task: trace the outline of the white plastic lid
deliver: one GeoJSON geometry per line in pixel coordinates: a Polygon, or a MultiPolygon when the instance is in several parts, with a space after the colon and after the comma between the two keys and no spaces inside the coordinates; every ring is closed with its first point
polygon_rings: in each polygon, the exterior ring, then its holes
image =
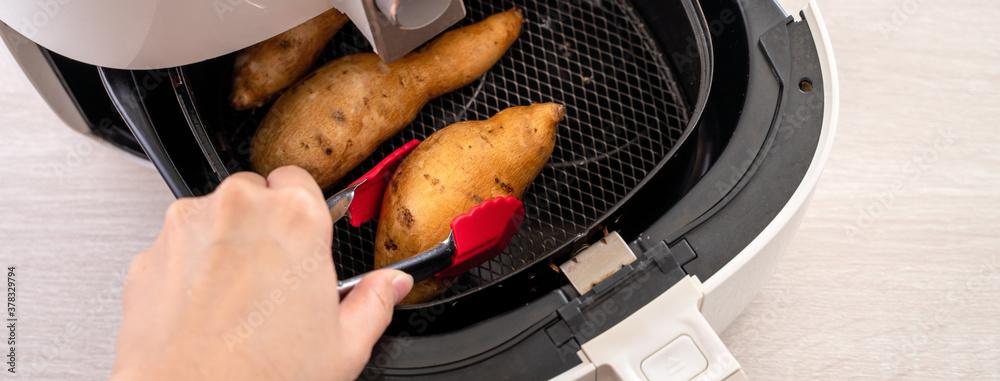
{"type": "Polygon", "coordinates": [[[19,0],[0,2],[0,20],[41,46],[72,59],[93,65],[124,69],[155,69],[190,64],[230,53],[271,37],[302,23],[331,8],[342,0],[137,0],[133,1],[111,0],[19,0]]]}
{"type": "Polygon", "coordinates": [[[442,16],[451,4],[451,0],[376,0],[377,6],[389,19],[394,24],[406,29],[416,29],[424,27],[430,24],[442,16]]]}

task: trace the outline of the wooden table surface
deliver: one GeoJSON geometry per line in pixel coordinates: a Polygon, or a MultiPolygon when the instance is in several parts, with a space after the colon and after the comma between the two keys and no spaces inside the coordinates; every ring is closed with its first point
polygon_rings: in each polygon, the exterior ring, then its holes
{"type": "MultiPolygon", "coordinates": [[[[804,222],[777,270],[748,309],[722,336],[751,378],[765,380],[860,379],[1000,379],[1000,137],[1000,6],[985,0],[934,1],[930,0],[819,0],[835,49],[840,76],[841,110],[835,145],[804,222]]],[[[172,196],[157,173],[108,147],[96,144],[68,128],[47,108],[4,49],[0,59],[0,267],[17,266],[18,377],[29,379],[105,379],[110,373],[121,310],[120,295],[124,273],[132,257],[153,241],[172,196]]],[[[806,0],[780,0],[785,9],[802,9],[806,0]]]]}

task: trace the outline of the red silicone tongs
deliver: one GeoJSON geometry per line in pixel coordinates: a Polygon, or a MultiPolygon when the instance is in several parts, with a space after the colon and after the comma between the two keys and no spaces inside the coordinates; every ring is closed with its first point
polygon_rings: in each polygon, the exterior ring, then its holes
{"type": "Polygon", "coordinates": [[[327,199],[327,204],[334,221],[347,217],[352,226],[357,227],[379,215],[385,190],[398,165],[421,142],[417,140],[412,140],[389,155],[363,176],[351,183],[348,187],[327,199]]]}
{"type": "MultiPolygon", "coordinates": [[[[459,275],[486,262],[499,254],[509,243],[524,217],[524,211],[521,201],[511,196],[486,200],[472,208],[468,213],[457,216],[450,222],[451,232],[445,240],[436,244],[428,250],[409,258],[384,267],[403,271],[409,273],[417,283],[432,276],[445,277],[459,275]]],[[[342,298],[369,273],[365,273],[346,280],[338,281],[338,290],[342,298]]]]}

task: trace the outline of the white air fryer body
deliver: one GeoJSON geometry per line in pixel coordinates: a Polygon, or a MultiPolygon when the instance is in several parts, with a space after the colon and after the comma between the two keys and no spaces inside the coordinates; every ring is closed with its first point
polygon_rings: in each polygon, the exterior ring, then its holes
{"type": "Polygon", "coordinates": [[[336,8],[346,14],[370,42],[376,52],[389,62],[417,47],[459,20],[465,14],[461,0],[252,0],[166,0],[128,1],[106,0],[20,0],[0,2],[0,20],[39,45],[69,58],[96,66],[123,69],[154,69],[186,65],[230,53],[279,34],[332,8],[336,8]]]}
{"type": "MultiPolygon", "coordinates": [[[[462,0],[184,0],[123,2],[108,0],[20,0],[0,3],[0,32],[9,27],[38,45],[77,61],[101,67],[140,70],[181,66],[232,53],[289,29],[333,7],[345,12],[384,60],[391,61],[422,44],[462,18],[465,12],[462,0]],[[410,18],[397,12],[414,2],[437,8],[410,18]]],[[[555,379],[559,380],[631,379],[650,380],[740,380],[746,377],[717,335],[730,325],[747,306],[775,266],[802,219],[832,145],[838,110],[838,89],[835,63],[827,32],[814,1],[802,12],[811,29],[825,80],[823,120],[818,145],[804,178],[790,199],[755,239],[708,280],[689,276],[632,315],[591,340],[581,343],[577,355],[583,362],[555,379]]],[[[37,71],[28,77],[66,123],[93,137],[53,73],[37,69],[47,64],[37,48],[8,42],[25,71],[37,71]]]]}

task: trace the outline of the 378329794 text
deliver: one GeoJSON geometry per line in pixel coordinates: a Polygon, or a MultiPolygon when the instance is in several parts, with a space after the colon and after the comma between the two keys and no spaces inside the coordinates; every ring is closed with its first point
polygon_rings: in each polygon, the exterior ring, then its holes
{"type": "Polygon", "coordinates": [[[8,272],[7,277],[7,327],[9,331],[9,335],[7,341],[9,348],[7,355],[7,371],[11,373],[16,373],[16,358],[15,354],[16,348],[16,325],[17,321],[16,308],[16,292],[15,267],[11,266],[7,268],[8,272]]]}

